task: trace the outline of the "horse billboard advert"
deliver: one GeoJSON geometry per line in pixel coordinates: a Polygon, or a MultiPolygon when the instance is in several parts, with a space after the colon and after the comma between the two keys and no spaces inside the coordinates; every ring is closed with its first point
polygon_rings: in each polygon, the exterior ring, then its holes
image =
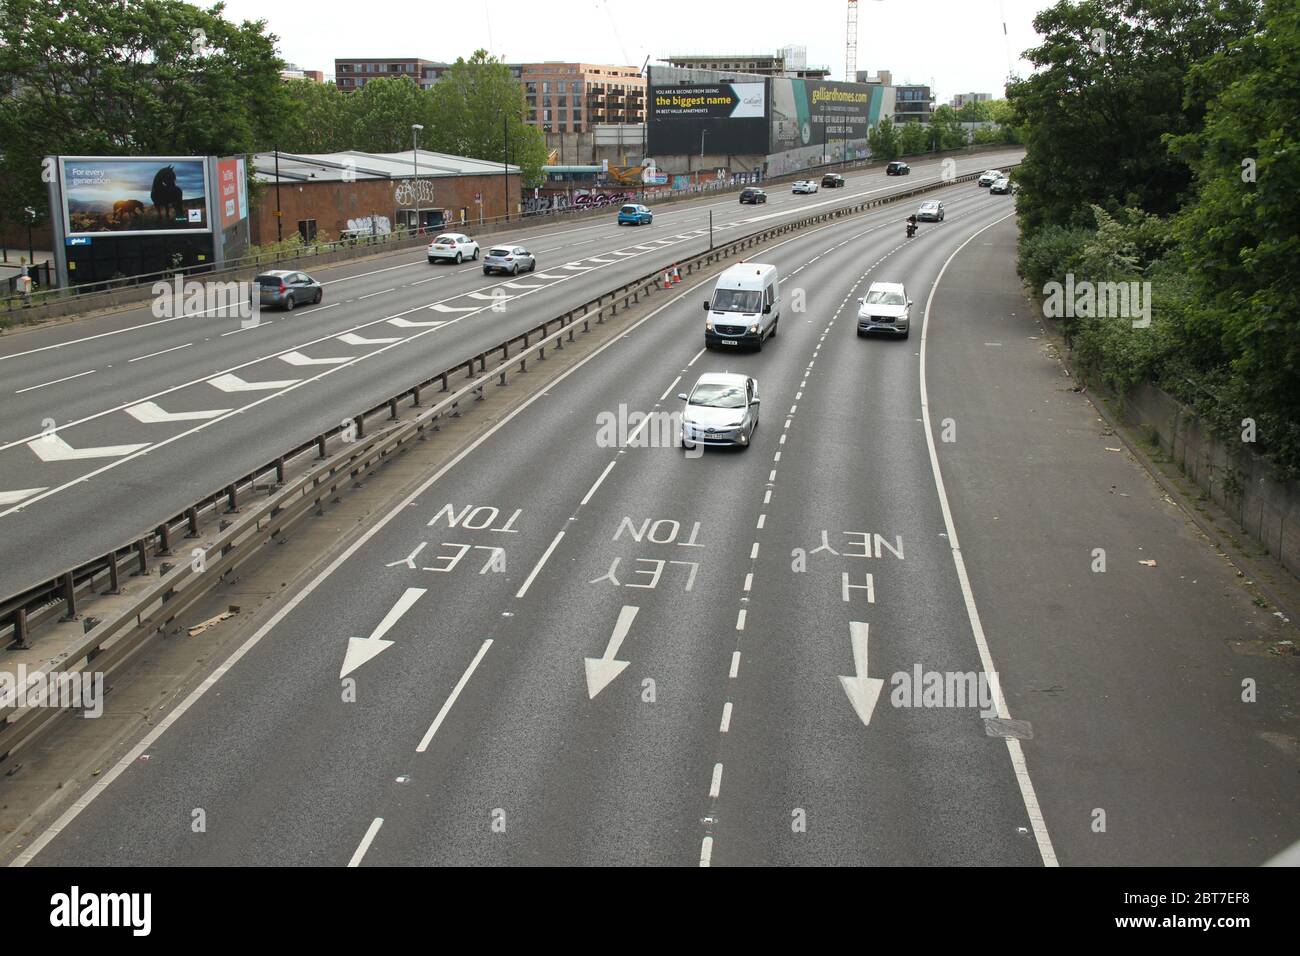
{"type": "Polygon", "coordinates": [[[60,157],[60,164],[66,237],[116,234],[210,232],[212,227],[208,206],[208,187],[204,159],[195,157],[60,157]]]}

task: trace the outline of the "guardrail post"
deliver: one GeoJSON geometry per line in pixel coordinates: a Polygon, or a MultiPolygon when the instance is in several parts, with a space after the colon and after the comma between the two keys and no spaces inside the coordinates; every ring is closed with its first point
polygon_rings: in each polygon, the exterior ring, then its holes
{"type": "Polygon", "coordinates": [[[475,359],[471,358],[467,363],[467,378],[474,378],[474,365],[475,359]]]}
{"type": "Polygon", "coordinates": [[[170,542],[170,526],[166,523],[164,523],[157,528],[157,533],[159,541],[158,556],[170,556],[172,553],[170,542]]]}
{"type": "Polygon", "coordinates": [[[109,576],[109,589],[102,593],[108,595],[113,595],[120,594],[119,576],[115,552],[107,557],[106,565],[109,576]]]}
{"type": "Polygon", "coordinates": [[[389,400],[390,420],[398,420],[397,398],[394,398],[389,400]]]}
{"type": "Polygon", "coordinates": [[[356,427],[356,439],[363,439],[365,436],[365,427],[364,416],[358,414],[353,420],[356,427]]]}
{"type": "Polygon", "coordinates": [[[232,484],[227,487],[226,492],[228,502],[228,506],[226,510],[227,514],[238,513],[238,495],[236,486],[232,484]]]}
{"type": "Polygon", "coordinates": [[[147,546],[145,541],[142,539],[136,542],[135,547],[137,554],[137,570],[133,572],[133,576],[139,576],[148,574],[147,546]]]}
{"type": "Polygon", "coordinates": [[[65,621],[72,621],[77,619],[77,610],[75,590],[72,572],[66,572],[62,577],[62,588],[66,611],[60,620],[65,621]]]}
{"type": "Polygon", "coordinates": [[[326,436],[323,434],[317,437],[316,442],[318,450],[318,459],[322,460],[326,458],[326,436]]]}
{"type": "Polygon", "coordinates": [[[283,455],[275,461],[276,483],[276,487],[283,485],[285,481],[285,468],[283,455]]]}
{"type": "Polygon", "coordinates": [[[197,508],[192,506],[186,511],[186,516],[188,524],[187,537],[193,538],[199,536],[198,515],[197,508]]]}
{"type": "Polygon", "coordinates": [[[444,372],[441,377],[442,382],[440,392],[448,392],[448,373],[444,372]]]}
{"type": "Polygon", "coordinates": [[[19,608],[14,612],[13,619],[14,643],[10,646],[14,649],[27,649],[31,647],[28,637],[27,612],[25,608],[19,608]]]}
{"type": "Polygon", "coordinates": [[[413,403],[413,407],[421,407],[421,387],[418,385],[412,389],[413,403]]]}

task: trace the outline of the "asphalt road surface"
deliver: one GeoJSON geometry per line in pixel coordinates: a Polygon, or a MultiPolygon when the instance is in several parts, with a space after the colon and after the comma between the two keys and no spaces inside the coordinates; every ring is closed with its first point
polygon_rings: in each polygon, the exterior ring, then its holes
{"type": "Polygon", "coordinates": [[[1061,385],[1059,367],[1042,353],[1010,265],[1015,235],[1011,201],[968,186],[949,198],[948,219],[906,242],[896,222],[864,217],[832,224],[762,252],[784,277],[780,332],[758,353],[704,351],[699,289],[662,306],[506,419],[387,515],[263,624],[216,683],[191,696],[21,858],[44,865],[849,864],[1259,863],[1297,837],[1292,766],[1262,736],[1277,716],[1233,703],[1243,669],[1277,686],[1261,662],[1233,654],[1223,632],[1251,612],[1229,569],[1199,543],[1131,462],[1107,453],[1084,400],[1061,385]],[[751,448],[686,455],[681,448],[603,442],[600,417],[678,409],[674,396],[706,371],[742,371],[758,379],[762,418],[751,448]],[[856,337],[856,299],[871,281],[904,281],[914,302],[909,340],[856,337]],[[1135,564],[1138,538],[1175,566],[1168,573],[1135,564]],[[1059,498],[1038,487],[1066,461],[1077,470],[1059,498]],[[1112,547],[1112,571],[1089,577],[1090,546],[1112,547]],[[1171,669],[1150,647],[1177,637],[1182,665],[1171,669]],[[1134,499],[1119,512],[1101,483],[1125,487],[1134,499]],[[1173,603],[1205,625],[1174,629],[1173,603]],[[1149,792],[1164,762],[1188,762],[1149,792]],[[1095,809],[1107,810],[1108,829],[1095,830],[1095,809]],[[1249,762],[1248,781],[1225,777],[1249,762]]]}
{"type": "MultiPolygon", "coordinates": [[[[538,257],[537,272],[516,277],[483,275],[479,264],[429,265],[421,248],[317,272],[325,290],[323,303],[286,313],[266,311],[253,329],[223,312],[160,319],[148,307],[0,338],[0,389],[6,414],[0,417],[0,594],[11,594],[128,542],[158,522],[354,414],[429,376],[616,286],[707,249],[710,211],[716,242],[808,214],[942,180],[943,163],[918,163],[909,177],[886,178],[880,170],[850,174],[845,188],[795,196],[785,187],[773,187],[768,204],[753,206],[715,197],[663,208],[650,227],[617,227],[613,209],[606,220],[578,225],[521,225],[520,233],[496,238],[526,244],[538,257]]],[[[1018,160],[1015,151],[957,158],[957,175],[1018,160]]],[[[902,207],[878,213],[874,221],[902,220],[902,207]]]]}

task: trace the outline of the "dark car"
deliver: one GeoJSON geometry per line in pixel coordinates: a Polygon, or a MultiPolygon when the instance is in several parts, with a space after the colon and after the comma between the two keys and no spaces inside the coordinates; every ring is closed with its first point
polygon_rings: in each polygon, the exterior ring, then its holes
{"type": "Polygon", "coordinates": [[[254,281],[260,288],[260,306],[278,306],[291,311],[296,305],[322,302],[323,290],[321,284],[305,273],[285,270],[271,270],[256,277],[254,281]]]}
{"type": "Polygon", "coordinates": [[[842,175],[835,173],[828,173],[823,176],[821,183],[822,188],[838,188],[845,186],[845,181],[842,175]]]}
{"type": "Polygon", "coordinates": [[[910,175],[910,167],[907,163],[900,161],[892,161],[886,166],[886,175],[910,175]]]}
{"type": "Polygon", "coordinates": [[[739,197],[739,202],[743,204],[746,203],[754,204],[767,202],[767,195],[763,189],[749,187],[742,190],[739,197]]]}

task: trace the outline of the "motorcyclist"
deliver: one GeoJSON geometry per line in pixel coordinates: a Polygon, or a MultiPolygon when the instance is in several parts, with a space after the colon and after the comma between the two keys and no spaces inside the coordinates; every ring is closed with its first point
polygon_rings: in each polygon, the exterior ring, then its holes
{"type": "Polygon", "coordinates": [[[907,226],[907,237],[910,238],[917,232],[917,218],[915,214],[911,214],[906,220],[907,226]]]}

